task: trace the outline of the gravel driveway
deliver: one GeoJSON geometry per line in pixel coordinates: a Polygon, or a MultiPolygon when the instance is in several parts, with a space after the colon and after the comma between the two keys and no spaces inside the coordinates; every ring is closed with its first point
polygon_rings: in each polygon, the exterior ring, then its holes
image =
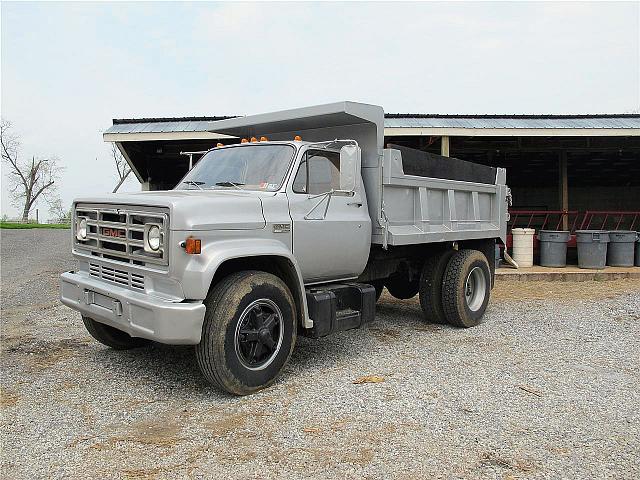
{"type": "Polygon", "coordinates": [[[92,340],[75,312],[57,303],[57,275],[73,266],[68,232],[56,230],[2,230],[2,380],[1,402],[2,478],[309,478],[640,478],[640,282],[634,279],[574,284],[521,283],[516,287],[499,283],[483,324],[467,331],[422,323],[416,299],[400,303],[385,294],[378,307],[377,320],[365,329],[340,333],[321,340],[300,339],[291,361],[274,387],[245,398],[230,397],[204,384],[190,347],[153,346],[136,351],[114,352],[92,340]],[[365,375],[380,376],[379,383],[352,383],[365,375]]]}

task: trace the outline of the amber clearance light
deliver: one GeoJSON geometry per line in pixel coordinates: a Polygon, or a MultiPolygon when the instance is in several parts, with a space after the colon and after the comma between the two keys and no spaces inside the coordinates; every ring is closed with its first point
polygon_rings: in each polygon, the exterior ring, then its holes
{"type": "Polygon", "coordinates": [[[200,254],[201,252],[201,240],[193,237],[188,237],[184,243],[185,252],[188,254],[200,254]]]}

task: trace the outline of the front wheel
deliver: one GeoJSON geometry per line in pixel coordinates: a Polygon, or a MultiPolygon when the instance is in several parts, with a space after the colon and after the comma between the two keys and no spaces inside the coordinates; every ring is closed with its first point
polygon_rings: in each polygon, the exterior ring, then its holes
{"type": "Polygon", "coordinates": [[[201,371],[209,383],[230,393],[238,395],[246,395],[266,387],[272,383],[288,360],[294,348],[296,339],[295,306],[291,293],[286,285],[280,278],[265,272],[245,271],[230,275],[213,288],[205,301],[206,310],[201,341],[196,347],[196,358],[201,371]]]}
{"type": "Polygon", "coordinates": [[[491,287],[491,276],[488,261],[482,253],[476,250],[460,250],[453,255],[449,261],[445,270],[442,286],[442,306],[447,322],[455,326],[468,328],[479,324],[486,309],[489,299],[491,287]]]}
{"type": "Polygon", "coordinates": [[[150,340],[131,336],[127,333],[105,324],[96,321],[83,315],[82,319],[85,327],[92,337],[99,342],[116,350],[124,350],[146,346],[150,343],[150,340]]]}

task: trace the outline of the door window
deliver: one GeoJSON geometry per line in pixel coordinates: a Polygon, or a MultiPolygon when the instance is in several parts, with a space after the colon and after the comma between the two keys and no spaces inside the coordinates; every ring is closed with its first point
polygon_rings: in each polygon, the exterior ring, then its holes
{"type": "Polygon", "coordinates": [[[339,169],[340,161],[340,156],[338,152],[325,151],[321,150],[309,150],[305,154],[295,178],[292,187],[293,191],[297,193],[306,193],[311,195],[320,194],[334,190],[339,190],[340,184],[340,173],[339,169]]]}

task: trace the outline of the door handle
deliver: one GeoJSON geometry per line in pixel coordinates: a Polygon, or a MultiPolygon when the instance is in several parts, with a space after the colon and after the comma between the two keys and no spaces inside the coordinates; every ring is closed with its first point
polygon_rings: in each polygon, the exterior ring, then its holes
{"type": "Polygon", "coordinates": [[[347,203],[347,205],[351,206],[362,207],[362,202],[351,202],[347,203]]]}

